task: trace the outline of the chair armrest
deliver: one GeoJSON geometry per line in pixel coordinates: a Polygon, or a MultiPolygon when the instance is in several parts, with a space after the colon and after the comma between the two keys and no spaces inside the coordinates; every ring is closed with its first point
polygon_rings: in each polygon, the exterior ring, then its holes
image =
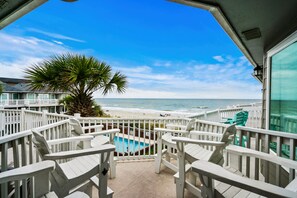
{"type": "Polygon", "coordinates": [[[260,181],[255,180],[237,175],[226,170],[220,166],[212,163],[201,160],[199,160],[192,163],[192,171],[193,171],[202,175],[222,182],[246,190],[253,192],[257,194],[262,195],[268,197],[297,197],[297,194],[289,190],[267,183],[260,181]]]}
{"type": "Polygon", "coordinates": [[[290,190],[294,192],[297,192],[297,178],[296,178],[288,184],[285,188],[285,189],[290,190]]]}
{"type": "Polygon", "coordinates": [[[89,135],[87,136],[80,136],[74,137],[64,138],[52,140],[48,140],[47,142],[49,146],[63,143],[75,142],[82,141],[91,141],[94,137],[89,135]]]}
{"type": "Polygon", "coordinates": [[[0,184],[3,183],[5,183],[9,181],[20,180],[35,176],[43,172],[49,172],[53,170],[55,166],[55,163],[52,161],[41,161],[43,162],[36,163],[21,167],[17,168],[7,171],[0,173],[0,184]]]}
{"type": "Polygon", "coordinates": [[[212,137],[222,137],[222,134],[208,132],[202,131],[190,131],[190,135],[200,135],[212,137]]]}
{"type": "Polygon", "coordinates": [[[196,144],[202,145],[215,146],[220,147],[225,145],[225,143],[223,142],[212,141],[202,140],[197,140],[189,138],[181,137],[174,137],[173,136],[172,141],[185,143],[196,144]]]}
{"type": "Polygon", "coordinates": [[[44,159],[47,160],[55,160],[71,158],[83,156],[88,155],[101,154],[105,152],[111,152],[115,151],[115,146],[110,144],[105,144],[107,145],[101,145],[103,146],[87,149],[77,150],[73,151],[69,151],[54,153],[44,155],[44,159]]]}
{"type": "Polygon", "coordinates": [[[272,162],[273,163],[284,166],[288,168],[290,168],[297,169],[297,162],[292,160],[277,156],[254,150],[238,146],[232,145],[230,145],[226,147],[227,152],[230,153],[243,156],[253,157],[261,159],[272,162]]]}
{"type": "Polygon", "coordinates": [[[118,129],[109,129],[111,130],[106,130],[102,131],[89,133],[83,134],[80,136],[97,136],[110,134],[114,134],[120,132],[120,130],[118,129]]]}
{"type": "Polygon", "coordinates": [[[182,130],[177,130],[162,128],[155,128],[154,130],[158,132],[163,132],[175,134],[184,133],[190,133],[188,131],[182,130]]]}
{"type": "Polygon", "coordinates": [[[98,129],[103,130],[101,129],[105,126],[101,125],[93,125],[89,126],[85,126],[81,128],[84,130],[91,129],[98,129]]]}

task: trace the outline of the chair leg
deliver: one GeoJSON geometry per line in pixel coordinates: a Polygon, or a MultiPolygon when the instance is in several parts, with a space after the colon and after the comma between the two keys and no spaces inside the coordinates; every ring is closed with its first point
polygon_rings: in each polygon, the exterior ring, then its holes
{"type": "Polygon", "coordinates": [[[166,161],[170,162],[171,160],[170,154],[168,154],[172,152],[171,151],[172,148],[168,146],[167,149],[166,156],[165,154],[166,159],[165,157],[166,161]]]}
{"type": "Polygon", "coordinates": [[[103,197],[107,197],[107,184],[108,176],[108,172],[105,171],[108,171],[109,167],[109,166],[106,160],[103,164],[101,160],[101,164],[99,166],[99,196],[100,198],[103,197]]]}
{"type": "Polygon", "coordinates": [[[155,173],[159,174],[160,172],[162,157],[162,140],[159,138],[158,137],[157,144],[157,156],[155,158],[155,173]]]}
{"type": "Polygon", "coordinates": [[[114,154],[112,151],[110,154],[110,161],[109,159],[110,165],[110,177],[109,175],[110,179],[114,179],[116,176],[116,161],[114,159],[114,154]]]}
{"type": "Polygon", "coordinates": [[[178,164],[179,170],[178,174],[179,176],[177,180],[176,181],[176,197],[179,198],[183,198],[184,196],[185,179],[185,153],[183,152],[178,152],[178,164]]]}

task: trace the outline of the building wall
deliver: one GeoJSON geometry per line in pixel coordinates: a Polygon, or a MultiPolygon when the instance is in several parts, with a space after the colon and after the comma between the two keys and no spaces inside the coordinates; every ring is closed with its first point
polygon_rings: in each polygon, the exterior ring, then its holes
{"type": "Polygon", "coordinates": [[[267,65],[267,59],[265,56],[263,59],[263,72],[262,89],[262,117],[261,128],[265,129],[266,121],[267,117],[266,114],[267,106],[266,108],[267,99],[266,94],[267,96],[267,82],[268,78],[267,71],[268,66],[267,65]]]}

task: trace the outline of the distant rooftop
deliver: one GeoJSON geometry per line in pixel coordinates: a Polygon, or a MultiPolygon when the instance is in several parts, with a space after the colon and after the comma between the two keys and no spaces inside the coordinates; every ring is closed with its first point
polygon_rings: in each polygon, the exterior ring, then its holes
{"type": "MultiPolygon", "coordinates": [[[[1,77],[0,78],[0,82],[3,86],[4,90],[3,92],[10,93],[28,93],[33,92],[30,88],[28,84],[30,81],[26,79],[11,78],[1,77]]],[[[42,90],[40,91],[34,91],[34,93],[65,93],[63,92],[55,92],[46,90],[42,90]]]]}

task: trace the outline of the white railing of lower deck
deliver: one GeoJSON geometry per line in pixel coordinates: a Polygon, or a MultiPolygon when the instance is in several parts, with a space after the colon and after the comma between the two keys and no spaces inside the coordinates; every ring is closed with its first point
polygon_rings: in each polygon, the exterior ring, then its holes
{"type": "Polygon", "coordinates": [[[228,118],[233,118],[235,114],[239,112],[244,110],[249,112],[248,119],[246,125],[247,127],[260,128],[262,128],[261,127],[262,107],[258,105],[257,106],[245,105],[244,107],[240,107],[224,109],[219,109],[199,114],[191,117],[192,118],[198,119],[201,120],[205,120],[215,122],[222,122],[228,118]]]}
{"type": "Polygon", "coordinates": [[[45,110],[41,112],[37,111],[25,110],[27,109],[18,110],[0,109],[0,137],[2,136],[14,134],[19,132],[38,127],[56,122],[67,119],[71,116],[61,114],[49,113],[45,110]]]}
{"type": "Polygon", "coordinates": [[[182,125],[186,125],[190,119],[181,119],[159,118],[155,118],[147,119],[149,118],[137,119],[111,118],[86,118],[80,117],[79,119],[83,127],[84,126],[96,125],[100,124],[104,126],[103,130],[112,129],[120,129],[120,132],[116,134],[118,139],[119,140],[115,141],[116,147],[116,151],[115,155],[120,159],[140,159],[153,158],[156,153],[157,145],[157,134],[154,129],[157,128],[164,128],[167,123],[172,123],[182,125]]]}

